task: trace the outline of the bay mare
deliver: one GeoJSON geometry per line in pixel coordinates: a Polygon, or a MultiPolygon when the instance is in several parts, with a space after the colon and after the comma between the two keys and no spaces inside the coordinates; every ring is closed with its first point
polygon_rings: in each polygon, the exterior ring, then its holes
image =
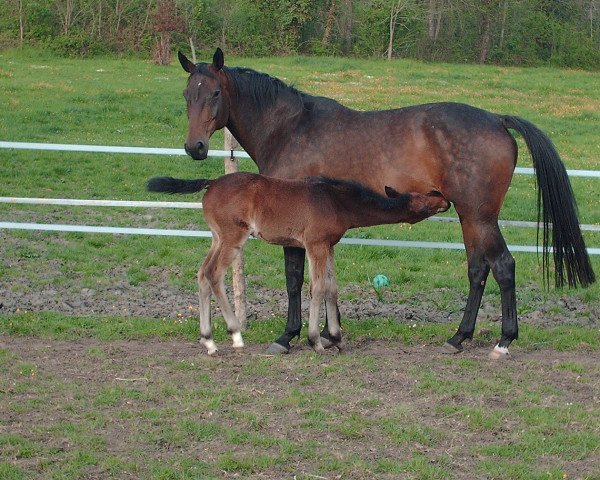
{"type": "Polygon", "coordinates": [[[308,258],[311,283],[311,297],[308,333],[309,342],[318,353],[325,351],[319,333],[319,317],[320,307],[324,300],[328,319],[328,338],[333,345],[341,349],[341,335],[334,265],[334,247],[349,228],[399,222],[415,223],[449,208],[449,203],[439,194],[400,193],[386,186],[386,198],[355,182],[321,177],[298,180],[279,179],[252,173],[234,173],[212,180],[204,179],[184,180],[167,177],[155,177],[148,182],[147,187],[149,191],[175,193],[191,193],[209,189],[203,198],[204,217],[212,232],[212,244],[198,274],[200,313],[200,339],[211,355],[218,351],[212,336],[210,300],[211,292],[215,295],[224,317],[235,348],[243,347],[240,322],[236,317],[226,295],[224,281],[226,271],[251,235],[274,244],[305,249],[308,258]]]}
{"type": "MultiPolygon", "coordinates": [[[[493,113],[461,103],[434,103],[381,111],[357,112],[331,99],[301,92],[266,74],[245,68],[225,67],[223,51],[216,49],[212,62],[194,64],[179,51],[180,63],[189,76],[184,93],[189,121],[185,149],[193,159],[206,159],[211,134],[226,126],[256,163],[261,174],[281,178],[301,178],[320,175],[357,181],[383,195],[385,185],[401,192],[437,192],[453,204],[460,218],[468,265],[469,293],[463,317],[456,333],[445,344],[442,350],[452,353],[461,351],[463,342],[473,336],[477,314],[490,269],[501,291],[502,321],[501,337],[490,355],[495,359],[508,355],[508,347],[518,336],[515,284],[515,263],[498,226],[498,216],[512,177],[517,159],[517,144],[508,129],[514,130],[522,136],[532,157],[538,188],[538,219],[542,226],[542,260],[545,282],[550,282],[550,251],[553,257],[556,286],[588,286],[595,278],[580,230],[575,199],[564,165],[550,139],[531,122],[514,116],[493,113]]],[[[269,348],[270,352],[288,352],[292,339],[301,333],[300,297],[306,252],[301,248],[287,245],[284,249],[289,308],[285,331],[269,348]]]]}

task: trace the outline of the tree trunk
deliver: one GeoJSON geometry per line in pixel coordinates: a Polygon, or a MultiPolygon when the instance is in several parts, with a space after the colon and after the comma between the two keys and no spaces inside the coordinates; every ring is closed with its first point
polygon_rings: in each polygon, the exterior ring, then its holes
{"type": "Polygon", "coordinates": [[[507,17],[508,9],[508,0],[504,0],[502,10],[501,30],[500,35],[499,46],[500,50],[502,50],[504,42],[505,33],[507,17]]]}
{"type": "Polygon", "coordinates": [[[395,28],[396,20],[398,13],[395,6],[393,5],[390,15],[389,28],[389,39],[387,51],[387,59],[389,62],[392,58],[393,48],[393,43],[395,28]]]}
{"type": "Polygon", "coordinates": [[[189,41],[191,52],[192,57],[192,61],[194,64],[197,63],[196,57],[196,53],[195,48],[192,37],[189,37],[189,41]]]}
{"type": "Polygon", "coordinates": [[[329,46],[331,34],[333,26],[335,16],[336,0],[330,0],[329,7],[327,13],[325,26],[323,35],[322,40],[322,44],[325,46],[329,46]]]}
{"type": "Polygon", "coordinates": [[[487,60],[491,44],[492,26],[491,15],[490,11],[486,10],[482,14],[481,21],[481,25],[482,31],[481,35],[480,46],[479,63],[484,64],[487,60]]]}
{"type": "Polygon", "coordinates": [[[60,13],[62,24],[62,32],[66,37],[69,33],[72,21],[74,8],[74,0],[66,0],[63,5],[63,1],[57,1],[55,4],[60,13]]]}
{"type": "Polygon", "coordinates": [[[440,0],[429,0],[428,15],[428,35],[430,40],[434,42],[437,41],[439,35],[441,23],[441,16],[442,14],[441,9],[440,0]]]}
{"type": "Polygon", "coordinates": [[[19,0],[19,26],[20,44],[21,48],[23,46],[24,38],[24,28],[23,7],[23,0],[19,0]]]}
{"type": "Polygon", "coordinates": [[[171,62],[171,51],[170,36],[169,32],[160,32],[160,35],[155,44],[154,48],[153,59],[156,64],[161,65],[169,65],[171,62]]]}
{"type": "Polygon", "coordinates": [[[116,1],[115,11],[117,18],[115,34],[118,36],[120,28],[121,19],[122,15],[122,4],[120,4],[119,0],[116,1]]]}
{"type": "Polygon", "coordinates": [[[351,53],[353,45],[352,43],[353,27],[353,4],[352,0],[342,0],[343,4],[343,8],[341,9],[344,13],[342,17],[340,22],[341,26],[340,30],[343,41],[344,49],[344,53],[347,54],[351,53]]]}

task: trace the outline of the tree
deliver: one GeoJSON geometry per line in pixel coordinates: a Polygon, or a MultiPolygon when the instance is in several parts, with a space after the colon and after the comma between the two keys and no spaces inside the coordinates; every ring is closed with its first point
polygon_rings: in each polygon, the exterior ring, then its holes
{"type": "Polygon", "coordinates": [[[411,8],[415,6],[413,0],[392,0],[389,21],[389,37],[387,51],[387,59],[391,60],[393,53],[394,38],[396,27],[399,23],[399,21],[404,15],[405,19],[410,13],[411,8]]]}
{"type": "Polygon", "coordinates": [[[443,6],[444,0],[429,0],[428,7],[428,35],[429,39],[433,42],[437,41],[439,35],[442,22],[442,16],[443,6]]]}
{"type": "Polygon", "coordinates": [[[153,59],[156,64],[163,65],[168,65],[171,61],[171,45],[170,34],[176,32],[183,32],[184,28],[184,23],[182,18],[177,15],[177,7],[174,0],[158,0],[157,8],[153,16],[153,31],[159,34],[153,48],[153,59]]]}

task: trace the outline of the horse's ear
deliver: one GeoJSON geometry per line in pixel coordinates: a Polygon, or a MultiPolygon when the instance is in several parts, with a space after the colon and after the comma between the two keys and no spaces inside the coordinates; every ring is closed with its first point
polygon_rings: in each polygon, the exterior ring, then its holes
{"type": "Polygon", "coordinates": [[[181,65],[183,69],[187,72],[191,74],[195,69],[196,68],[195,64],[188,59],[181,51],[178,51],[178,57],[181,65]]]}
{"type": "Polygon", "coordinates": [[[390,198],[398,198],[402,196],[402,194],[401,194],[393,188],[388,186],[385,186],[385,191],[386,195],[390,198]]]}
{"type": "Polygon", "coordinates": [[[217,48],[213,56],[213,65],[216,70],[220,70],[223,68],[224,64],[224,55],[222,50],[218,47],[217,48]]]}

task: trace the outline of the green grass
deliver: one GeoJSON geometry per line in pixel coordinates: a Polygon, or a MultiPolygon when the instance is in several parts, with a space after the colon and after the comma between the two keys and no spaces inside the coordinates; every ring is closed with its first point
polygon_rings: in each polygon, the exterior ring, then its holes
{"type": "MultiPolygon", "coordinates": [[[[597,392],[599,369],[586,360],[600,351],[599,328],[567,325],[545,328],[522,324],[515,350],[524,360],[496,366],[477,356],[441,358],[426,354],[455,331],[456,324],[403,323],[383,318],[344,322],[346,340],[358,345],[382,342],[388,348],[411,348],[411,354],[379,355],[358,350],[345,355],[320,357],[303,349],[284,359],[245,355],[210,360],[199,352],[177,355],[162,345],[184,345],[197,340],[197,320],[184,318],[144,318],[128,316],[71,316],[45,311],[0,315],[0,336],[15,342],[32,338],[49,345],[22,351],[14,347],[0,347],[0,351],[0,479],[59,478],[250,478],[493,478],[532,479],[595,478],[600,430],[598,410],[589,400],[597,392]],[[89,382],[68,364],[51,367],[55,345],[80,346],[77,362],[100,376],[89,382]],[[121,351],[128,342],[147,342],[150,350],[128,358],[121,351]],[[545,364],[536,355],[558,358],[545,364]],[[137,378],[133,383],[117,381],[116,377],[137,378]]],[[[533,121],[551,136],[569,169],[600,169],[600,81],[597,75],[574,70],[509,68],[330,58],[226,58],[226,63],[263,70],[310,93],[331,96],[357,109],[379,109],[436,101],[462,101],[497,112],[518,115],[533,121]]],[[[36,142],[173,147],[182,146],[187,126],[182,92],[187,75],[176,65],[160,67],[132,58],[65,59],[32,50],[0,52],[0,103],[1,140],[36,142]]],[[[165,283],[195,292],[195,273],[208,247],[208,240],[154,237],[6,231],[1,232],[0,278],[7,288],[25,292],[50,287],[72,291],[110,284],[118,270],[131,285],[143,288],[158,270],[165,271],[165,283]]],[[[143,190],[148,176],[168,174],[179,177],[216,177],[224,169],[219,158],[200,163],[179,157],[0,150],[0,196],[169,200],[143,190]]],[[[359,290],[344,290],[347,300],[365,293],[374,274],[385,273],[397,301],[459,314],[467,288],[465,252],[344,246],[336,247],[336,270],[340,286],[357,285],[359,290]]],[[[169,228],[206,229],[200,211],[0,205],[0,217],[5,221],[169,228]]],[[[567,290],[544,292],[537,255],[516,253],[519,315],[525,315],[550,299],[559,315],[568,308],[558,301],[576,295],[593,316],[600,306],[600,286],[574,293],[567,290]]],[[[250,303],[256,287],[284,288],[282,249],[252,240],[244,250],[250,303]]],[[[459,225],[424,222],[413,226],[386,226],[352,230],[350,237],[462,242],[459,225]]],[[[533,177],[515,175],[500,217],[507,219],[535,221],[535,187],[533,177]]],[[[572,179],[583,223],[600,225],[597,179],[572,179]]],[[[251,345],[268,344],[281,330],[284,319],[276,317],[250,323],[244,339],[251,345]]],[[[497,321],[479,322],[473,346],[490,345],[500,335],[497,321]]],[[[534,245],[537,237],[534,229],[502,228],[508,243],[534,245]]],[[[484,299],[500,312],[499,287],[490,280],[484,299]]],[[[223,321],[214,324],[217,343],[227,342],[223,321]]],[[[600,246],[600,232],[586,232],[588,246],[600,246]]],[[[221,132],[210,141],[213,148],[222,147],[221,132]]],[[[531,166],[527,154],[522,153],[517,166],[531,166]]],[[[241,169],[256,170],[252,161],[241,160],[241,169]]],[[[598,255],[592,265],[600,272],[598,255]]]]}
{"type": "MultiPolygon", "coordinates": [[[[279,77],[311,93],[328,95],[358,109],[376,109],[441,100],[465,101],[490,110],[520,115],[535,122],[553,138],[568,168],[600,169],[600,141],[594,113],[600,110],[600,89],[595,75],[581,71],[422,64],[417,62],[319,58],[252,59],[226,58],[229,65],[246,65],[279,77]]],[[[174,147],[182,145],[187,124],[182,93],[186,75],[177,64],[162,68],[136,59],[62,59],[34,52],[5,51],[1,53],[0,98],[10,107],[0,112],[0,129],[5,140],[174,147]]],[[[200,163],[179,157],[0,150],[0,195],[148,200],[167,200],[164,196],[146,193],[142,185],[152,175],[168,174],[181,177],[214,176],[222,173],[222,164],[217,158],[200,163]]],[[[78,272],[87,286],[103,279],[114,263],[128,263],[129,281],[140,286],[151,277],[147,269],[153,266],[174,266],[181,271],[173,273],[171,282],[194,290],[193,274],[208,248],[208,241],[155,238],[121,238],[110,235],[56,234],[5,232],[21,242],[7,253],[39,261],[51,256],[65,262],[65,272],[78,272]]],[[[453,252],[341,246],[337,249],[337,274],[341,283],[365,282],[377,273],[385,272],[398,290],[413,292],[450,285],[467,288],[463,252],[453,252]]],[[[200,212],[155,210],[0,205],[2,220],[164,228],[206,228],[200,212]]],[[[424,222],[414,226],[386,226],[352,230],[348,235],[357,237],[461,242],[460,226],[424,222]]],[[[271,288],[282,284],[281,249],[249,242],[248,268],[252,281],[271,288]]],[[[535,220],[535,187],[533,177],[516,175],[502,209],[502,219],[535,220]]],[[[573,184],[579,203],[582,223],[600,224],[596,179],[573,178],[573,184]]],[[[518,284],[542,284],[536,255],[516,254],[518,265],[518,284]]],[[[537,239],[535,229],[504,228],[507,243],[534,245],[537,239]]],[[[588,246],[600,246],[600,233],[586,232],[588,246]]],[[[217,131],[212,141],[213,147],[220,148],[223,136],[217,131]]],[[[600,298],[599,287],[591,287],[589,298],[600,298]]],[[[241,169],[256,169],[250,160],[242,160],[241,169]]],[[[531,164],[525,152],[519,160],[519,167],[531,164]]],[[[488,293],[498,294],[494,281],[489,284],[488,293]]],[[[11,271],[3,266],[1,274],[10,278],[11,271]]],[[[73,282],[67,274],[60,282],[73,282]]],[[[40,279],[31,271],[32,283],[40,279]]]]}
{"type": "MultiPolygon", "coordinates": [[[[58,340],[72,340],[90,338],[107,341],[125,339],[137,340],[174,338],[195,341],[198,337],[198,321],[193,318],[176,320],[120,316],[116,317],[96,316],[75,317],[49,312],[0,315],[0,334],[16,336],[32,336],[58,340]]],[[[376,340],[389,339],[407,345],[415,345],[423,342],[434,344],[442,342],[454,332],[456,326],[452,324],[409,324],[390,319],[378,319],[355,321],[345,320],[344,325],[345,336],[351,340],[369,339],[376,340]]],[[[523,348],[532,350],[547,349],[559,351],[571,351],[583,348],[595,350],[600,348],[600,332],[596,329],[572,325],[563,325],[551,328],[521,325],[522,336],[517,343],[523,348]]],[[[275,318],[251,322],[244,336],[250,342],[268,344],[284,322],[284,318],[275,318]]],[[[481,322],[476,333],[482,341],[490,343],[500,334],[499,325],[481,322]]],[[[269,362],[260,360],[243,368],[245,372],[269,375],[269,362]]],[[[228,341],[224,322],[216,321],[213,326],[213,333],[217,342],[228,341]]],[[[19,374],[24,377],[35,377],[36,371],[35,365],[23,363],[19,374]]],[[[91,358],[104,358],[95,346],[87,355],[91,358]]],[[[568,362],[560,368],[571,371],[579,367],[568,362]]],[[[194,365],[178,364],[180,370],[194,369],[194,365]]],[[[332,375],[338,374],[334,364],[329,367],[332,375]]],[[[469,369],[469,361],[465,360],[465,368],[469,369]]]]}

